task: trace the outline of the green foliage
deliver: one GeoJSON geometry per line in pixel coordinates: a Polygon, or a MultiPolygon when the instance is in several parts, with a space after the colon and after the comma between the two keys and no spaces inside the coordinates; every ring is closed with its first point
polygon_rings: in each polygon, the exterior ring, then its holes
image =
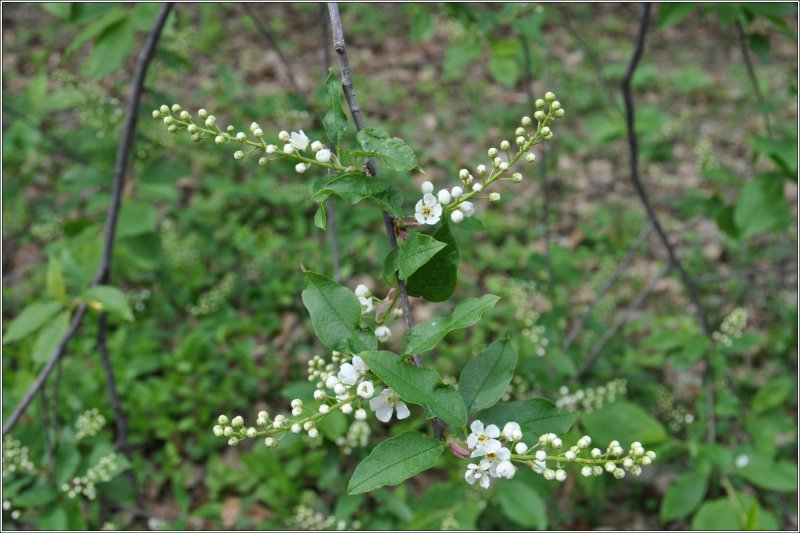
{"type": "Polygon", "coordinates": [[[134,321],[133,314],[126,297],[122,291],[115,287],[102,285],[91,287],[84,292],[83,299],[91,308],[116,315],[128,321],[134,321]]]}
{"type": "Polygon", "coordinates": [[[402,140],[396,137],[392,137],[388,132],[375,128],[364,128],[357,133],[357,139],[362,150],[353,154],[359,157],[379,157],[390,169],[398,171],[407,171],[419,168],[414,151],[402,140]]]}
{"type": "Polygon", "coordinates": [[[572,413],[557,407],[550,400],[543,398],[533,398],[527,400],[497,404],[480,413],[481,420],[487,424],[495,424],[501,427],[507,422],[512,421],[519,423],[524,434],[528,434],[537,437],[545,433],[563,434],[567,432],[572,425],[575,417],[572,413]]]}
{"type": "Polygon", "coordinates": [[[446,221],[432,234],[432,238],[447,245],[438,252],[426,263],[410,276],[407,283],[408,295],[422,297],[431,302],[447,301],[454,293],[458,277],[459,252],[454,238],[446,221]]]}
{"type": "Polygon", "coordinates": [[[512,379],[517,362],[517,354],[509,339],[501,339],[494,342],[482,352],[470,360],[463,369],[459,381],[459,391],[470,415],[494,404],[502,397],[512,379]]]}
{"type": "Polygon", "coordinates": [[[322,205],[333,195],[340,197],[352,204],[356,204],[362,201],[366,201],[372,205],[396,215],[401,214],[402,195],[395,185],[387,181],[367,176],[363,174],[341,174],[329,180],[322,182],[315,190],[313,196],[314,200],[322,205]]]}
{"type": "Polygon", "coordinates": [[[419,233],[414,233],[405,241],[398,243],[397,262],[398,277],[402,280],[406,280],[429,261],[439,251],[447,245],[434,239],[435,238],[419,233]]]}

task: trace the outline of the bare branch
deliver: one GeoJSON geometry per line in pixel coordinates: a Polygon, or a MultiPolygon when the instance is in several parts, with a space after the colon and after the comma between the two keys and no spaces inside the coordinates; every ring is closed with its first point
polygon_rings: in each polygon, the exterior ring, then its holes
{"type": "MultiPolygon", "coordinates": [[[[140,52],[128,101],[123,132],[117,151],[112,185],[111,198],[103,234],[103,247],[100,263],[91,282],[90,286],[101,284],[108,278],[118,217],[124,185],[125,173],[137,124],[140,99],[145,76],[163,27],[174,3],[165,3],[159,12],[140,52]]],[[[86,303],[81,303],[76,309],[68,329],[35,381],[30,387],[3,426],[3,437],[7,435],[16,424],[65,352],[67,344],[77,331],[86,312],[86,303]]]]}
{"type": "Polygon", "coordinates": [[[641,246],[649,236],[654,228],[652,222],[642,230],[634,243],[629,248],[626,254],[617,266],[615,270],[598,291],[581,318],[572,328],[562,344],[561,351],[565,353],[583,329],[591,315],[593,309],[602,298],[619,278],[626,268],[641,246]]]}
{"type": "MultiPolygon", "coordinates": [[[[333,38],[333,46],[339,58],[343,89],[344,94],[358,131],[362,130],[365,125],[353,85],[352,72],[347,54],[342,25],[337,2],[328,3],[328,9],[333,38]]],[[[398,286],[400,293],[400,299],[406,324],[409,330],[413,327],[414,322],[410,307],[408,292],[404,281],[398,279],[398,286]]],[[[394,217],[384,210],[383,215],[388,239],[392,249],[398,248],[394,225],[394,217]]],[[[444,424],[436,417],[433,421],[435,434],[439,439],[444,435],[444,424]]],[[[366,163],[368,171],[372,176],[378,176],[374,161],[371,157],[366,163]]],[[[422,362],[418,355],[414,354],[411,358],[415,366],[422,368],[422,362]]]]}

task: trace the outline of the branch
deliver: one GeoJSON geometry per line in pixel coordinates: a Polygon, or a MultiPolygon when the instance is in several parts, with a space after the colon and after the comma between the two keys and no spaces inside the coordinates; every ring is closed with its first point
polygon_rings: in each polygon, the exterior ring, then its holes
{"type": "MultiPolygon", "coordinates": [[[[353,85],[352,74],[347,54],[343,30],[337,2],[330,2],[328,6],[331,27],[333,35],[333,46],[339,58],[343,89],[344,94],[358,131],[362,130],[365,125],[353,85]]],[[[409,330],[413,327],[414,321],[411,312],[409,298],[405,282],[398,279],[398,286],[400,294],[400,299],[406,324],[409,330]]],[[[394,227],[394,217],[384,210],[383,217],[388,239],[392,249],[397,249],[397,242],[394,227]]],[[[440,439],[444,433],[444,424],[436,417],[433,421],[435,435],[440,439]]],[[[373,159],[369,158],[366,162],[367,169],[372,176],[377,176],[377,170],[373,159]]],[[[422,364],[421,359],[416,354],[411,357],[414,365],[421,368],[422,364]]]]}
{"type": "Polygon", "coordinates": [[[286,57],[285,57],[277,43],[267,28],[259,18],[249,3],[243,3],[239,5],[248,14],[255,24],[258,31],[269,44],[276,53],[284,67],[289,81],[295,93],[305,102],[303,94],[299,88],[293,75],[291,67],[286,57]]]}
{"type": "MultiPolygon", "coordinates": [[[[157,15],[149,34],[139,55],[133,82],[127,106],[124,128],[117,152],[112,185],[111,199],[103,233],[103,248],[100,263],[89,286],[93,286],[103,283],[108,277],[118,216],[120,207],[126,169],[135,132],[141,93],[146,73],[165,22],[173,6],[173,3],[165,3],[157,15]]],[[[50,374],[63,355],[69,341],[76,333],[86,312],[86,303],[80,303],[64,336],[60,341],[47,363],[7,420],[3,426],[3,438],[9,433],[26,410],[35,395],[42,387],[50,374]]]]}
{"type": "MultiPolygon", "coordinates": [[[[704,334],[711,339],[713,331],[701,302],[695,285],[680,261],[662,226],[652,205],[638,171],[638,141],[634,125],[634,107],[631,88],[631,80],[645,47],[645,37],[652,4],[644,3],[642,9],[636,46],[621,84],[621,88],[624,96],[629,147],[631,156],[631,176],[635,188],[660,239],[665,247],[669,257],[670,264],[677,269],[689,298],[694,308],[704,334]]],[[[711,365],[707,364],[705,375],[707,397],[708,439],[712,443],[715,439],[715,427],[713,379],[711,365]]]]}
{"type": "Polygon", "coordinates": [[[766,128],[769,139],[773,138],[769,114],[766,107],[766,101],[760,88],[753,63],[750,55],[743,26],[738,18],[735,21],[740,48],[750,81],[759,102],[759,108],[765,123],[766,128]]]}
{"type": "Polygon", "coordinates": [[[561,351],[564,352],[569,348],[585,326],[591,315],[593,309],[602,298],[619,278],[646,239],[648,238],[654,228],[651,223],[642,230],[634,243],[629,248],[622,260],[618,265],[613,273],[598,291],[582,317],[572,328],[562,344],[561,351]]]}
{"type": "Polygon", "coordinates": [[[619,329],[627,323],[638,308],[643,302],[653,291],[660,280],[670,272],[672,265],[668,264],[636,297],[619,317],[615,321],[600,340],[594,345],[589,355],[571,379],[573,381],[577,381],[594,362],[602,351],[612,339],[619,329]]]}

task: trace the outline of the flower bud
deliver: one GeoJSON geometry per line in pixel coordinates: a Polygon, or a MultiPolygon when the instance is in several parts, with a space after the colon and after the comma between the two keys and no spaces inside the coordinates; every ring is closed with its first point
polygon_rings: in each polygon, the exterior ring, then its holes
{"type": "Polygon", "coordinates": [[[482,184],[478,183],[476,183],[472,186],[472,190],[475,192],[481,192],[483,188],[482,184]]]}
{"type": "Polygon", "coordinates": [[[197,133],[197,126],[193,124],[190,124],[187,128],[187,130],[190,134],[194,134],[197,133]]]}
{"type": "Polygon", "coordinates": [[[295,434],[299,434],[301,432],[302,428],[300,424],[298,423],[294,423],[291,427],[291,432],[295,434]]]}
{"type": "Polygon", "coordinates": [[[343,405],[342,405],[341,409],[342,413],[348,415],[352,413],[353,409],[352,404],[348,403],[343,405]]]}
{"type": "Polygon", "coordinates": [[[295,407],[297,408],[293,408],[291,412],[292,416],[298,417],[302,415],[303,413],[303,409],[300,407],[295,407]]]}
{"type": "Polygon", "coordinates": [[[522,180],[523,182],[523,176],[522,174],[517,172],[513,174],[511,180],[515,183],[520,183],[522,180]]]}
{"type": "Polygon", "coordinates": [[[524,135],[526,132],[525,128],[521,127],[518,127],[515,131],[515,135],[518,136],[524,135]]]}
{"type": "Polygon", "coordinates": [[[500,144],[500,149],[504,151],[508,151],[510,149],[510,145],[509,141],[505,140],[502,140],[500,144]]]}
{"type": "Polygon", "coordinates": [[[616,467],[615,463],[608,461],[610,462],[605,463],[605,470],[610,473],[615,471],[617,467],[616,467]]]}
{"type": "Polygon", "coordinates": [[[185,121],[189,120],[191,118],[191,114],[187,111],[182,111],[180,114],[180,118],[185,121]]]}
{"type": "Polygon", "coordinates": [[[256,436],[257,432],[256,428],[252,427],[251,427],[247,429],[247,437],[249,438],[253,438],[256,436]]]}
{"type": "Polygon", "coordinates": [[[561,105],[559,101],[553,101],[551,104],[550,108],[553,110],[556,110],[561,109],[561,105]]]}
{"type": "Polygon", "coordinates": [[[177,130],[177,126],[174,124],[172,124],[168,126],[167,131],[171,133],[175,133],[177,130]]]}
{"type": "Polygon", "coordinates": [[[464,217],[464,214],[459,210],[455,210],[451,213],[450,217],[452,221],[452,222],[457,224],[463,221],[464,217]]]}
{"type": "Polygon", "coordinates": [[[229,133],[233,133],[234,129],[233,125],[229,125],[226,127],[226,131],[229,133]]]}
{"type": "Polygon", "coordinates": [[[366,420],[367,416],[367,415],[366,411],[362,408],[360,408],[355,411],[355,415],[354,416],[356,420],[361,421],[366,420]]]}
{"type": "Polygon", "coordinates": [[[332,157],[332,153],[329,149],[323,148],[316,152],[316,156],[315,156],[317,160],[323,163],[328,163],[332,157]]]}
{"type": "Polygon", "coordinates": [[[535,454],[535,456],[536,460],[541,461],[545,461],[547,457],[547,453],[543,450],[538,450],[535,454]]]}
{"type": "Polygon", "coordinates": [[[324,148],[324,145],[318,140],[316,140],[311,143],[310,148],[312,152],[316,152],[324,148]]]}
{"type": "Polygon", "coordinates": [[[552,446],[557,449],[560,449],[562,446],[562,441],[560,438],[556,438],[552,440],[552,446]]]}
{"type": "Polygon", "coordinates": [[[441,189],[437,194],[437,197],[440,204],[446,205],[450,203],[452,199],[451,195],[449,191],[445,189],[441,189]]]}
{"type": "Polygon", "coordinates": [[[277,444],[275,438],[271,437],[266,437],[264,441],[265,446],[269,448],[274,448],[277,444]]]}
{"type": "Polygon", "coordinates": [[[257,138],[259,138],[263,137],[263,130],[259,128],[258,128],[253,131],[253,135],[257,138]]]}
{"type": "Polygon", "coordinates": [[[542,99],[537,99],[535,102],[535,107],[538,109],[543,109],[545,105],[545,101],[542,99]]]}
{"type": "Polygon", "coordinates": [[[549,127],[546,126],[541,129],[541,134],[546,137],[551,134],[551,131],[549,127]]]}
{"type": "MultiPolygon", "coordinates": [[[[521,124],[525,127],[529,127],[532,125],[532,121],[530,117],[528,116],[524,116],[521,121],[521,124]]],[[[523,134],[525,130],[523,128],[523,134]]]]}
{"type": "Polygon", "coordinates": [[[457,199],[458,198],[463,194],[463,190],[462,188],[458,186],[454,186],[450,191],[453,199],[457,199]]]}
{"type": "Polygon", "coordinates": [[[498,168],[502,171],[504,171],[508,169],[509,168],[509,164],[507,162],[503,161],[499,163],[498,168]]]}
{"type": "Polygon", "coordinates": [[[259,157],[258,164],[261,166],[265,166],[269,163],[269,159],[265,157],[261,157],[260,159],[259,157]]]}
{"type": "Polygon", "coordinates": [[[433,192],[434,188],[433,184],[429,181],[424,181],[421,186],[421,192],[424,194],[429,194],[433,192]]]}
{"type": "Polygon", "coordinates": [[[206,118],[205,123],[206,127],[211,128],[215,126],[216,124],[216,118],[214,115],[210,115],[206,118]]]}
{"type": "Polygon", "coordinates": [[[520,146],[525,144],[526,140],[524,136],[521,135],[515,138],[515,140],[516,144],[520,146]]]}
{"type": "Polygon", "coordinates": [[[598,458],[602,456],[602,454],[601,450],[597,448],[593,448],[591,451],[591,456],[594,458],[598,458]]]}
{"type": "Polygon", "coordinates": [[[278,148],[277,146],[272,144],[268,144],[265,149],[266,154],[274,154],[277,152],[278,148]]]}
{"type": "Polygon", "coordinates": [[[528,447],[525,443],[521,442],[518,442],[515,446],[515,453],[519,455],[521,455],[525,454],[528,449],[528,447]]]}
{"type": "Polygon", "coordinates": [[[625,476],[625,470],[621,469],[617,469],[613,471],[613,476],[617,479],[623,479],[625,476]]]}
{"type": "Polygon", "coordinates": [[[258,418],[268,419],[269,417],[268,412],[264,410],[260,411],[259,411],[257,415],[258,418]]]}
{"type": "Polygon", "coordinates": [[[334,393],[337,395],[341,395],[346,393],[347,389],[344,384],[340,383],[339,383],[334,386],[334,393]]]}
{"type": "Polygon", "coordinates": [[[162,116],[166,116],[169,115],[170,111],[169,107],[167,105],[163,105],[163,103],[160,107],[160,113],[162,116]]]}
{"type": "Polygon", "coordinates": [[[313,422],[309,421],[306,421],[303,425],[303,429],[308,432],[311,428],[315,427],[314,426],[313,422]]]}
{"type": "Polygon", "coordinates": [[[308,436],[312,439],[314,439],[318,438],[319,434],[318,430],[315,428],[311,428],[308,432],[308,436]]]}
{"type": "Polygon", "coordinates": [[[319,408],[319,413],[324,414],[328,414],[330,411],[330,407],[326,404],[321,404],[319,408]]]}
{"type": "Polygon", "coordinates": [[[554,112],[554,116],[557,118],[563,118],[565,115],[565,111],[562,107],[561,109],[559,109],[554,112]]]}
{"type": "Polygon", "coordinates": [[[565,454],[565,459],[570,462],[575,460],[576,456],[576,454],[575,453],[571,451],[567,451],[565,454]]]}
{"type": "Polygon", "coordinates": [[[153,110],[152,115],[154,119],[158,119],[161,118],[161,114],[159,110],[153,110]]]}
{"type": "Polygon", "coordinates": [[[234,417],[231,423],[231,426],[235,428],[243,426],[244,422],[244,421],[243,417],[239,416],[235,416],[237,417],[234,417]]]}
{"type": "Polygon", "coordinates": [[[556,476],[556,472],[551,469],[545,469],[544,473],[543,474],[544,478],[548,480],[554,480],[556,476]]]}
{"type": "Polygon", "coordinates": [[[290,144],[285,144],[283,148],[283,152],[286,154],[290,154],[294,153],[294,147],[290,144]]]}
{"type": "Polygon", "coordinates": [[[223,435],[226,437],[229,437],[233,435],[234,431],[232,427],[230,426],[226,426],[223,431],[223,435]]]}
{"type": "Polygon", "coordinates": [[[288,132],[284,130],[279,132],[278,137],[281,141],[288,142],[291,138],[289,133],[288,132]]]}
{"type": "Polygon", "coordinates": [[[496,192],[493,192],[489,194],[489,200],[493,202],[496,202],[500,200],[500,194],[496,192]]]}
{"type": "Polygon", "coordinates": [[[216,437],[220,437],[223,436],[224,432],[224,428],[220,425],[215,425],[213,428],[213,433],[216,437]]]}
{"type": "Polygon", "coordinates": [[[219,135],[215,137],[215,143],[219,145],[224,144],[225,142],[225,138],[223,137],[225,136],[219,135]]]}
{"type": "Polygon", "coordinates": [[[560,482],[563,482],[566,478],[567,477],[566,472],[562,469],[558,469],[555,475],[555,479],[560,482]]]}
{"type": "Polygon", "coordinates": [[[314,391],[314,395],[313,395],[315,400],[323,400],[326,396],[326,394],[321,390],[318,389],[314,391]]]}
{"type": "Polygon", "coordinates": [[[495,157],[493,160],[493,166],[497,167],[498,166],[504,161],[499,157],[495,157]]]}
{"type": "Polygon", "coordinates": [[[488,156],[491,158],[493,158],[497,156],[498,152],[496,148],[493,147],[488,150],[488,156]]]}
{"type": "Polygon", "coordinates": [[[309,167],[309,165],[302,163],[298,163],[295,167],[296,173],[300,174],[304,173],[309,167]]]}
{"type": "Polygon", "coordinates": [[[234,158],[238,160],[240,160],[244,158],[244,152],[240,150],[235,152],[234,153],[234,158]]]}
{"type": "Polygon", "coordinates": [[[546,113],[543,111],[539,110],[534,113],[534,118],[539,122],[543,122],[546,118],[546,113]]]}
{"type": "Polygon", "coordinates": [[[533,153],[528,153],[526,156],[526,160],[528,163],[532,163],[535,161],[536,157],[537,156],[533,153]]]}
{"type": "Polygon", "coordinates": [[[478,165],[476,170],[479,175],[484,175],[486,172],[486,166],[481,164],[482,165],[478,165]]]}
{"type": "Polygon", "coordinates": [[[228,445],[233,447],[238,445],[239,441],[239,440],[237,437],[233,436],[231,437],[230,437],[228,441],[228,445]]]}
{"type": "Polygon", "coordinates": [[[208,113],[206,109],[202,108],[198,110],[198,115],[200,119],[205,119],[208,117],[208,113]]]}
{"type": "Polygon", "coordinates": [[[588,466],[584,466],[581,470],[581,475],[585,477],[590,477],[592,474],[592,468],[588,466]]]}
{"type": "Polygon", "coordinates": [[[169,115],[163,118],[163,123],[166,125],[171,125],[173,122],[173,118],[169,115]]]}
{"type": "Polygon", "coordinates": [[[554,93],[547,91],[544,97],[545,101],[549,102],[553,102],[554,101],[556,97],[555,97],[554,93]]]}
{"type": "Polygon", "coordinates": [[[236,135],[237,142],[238,141],[244,141],[246,138],[246,134],[243,132],[238,132],[236,135]]]}

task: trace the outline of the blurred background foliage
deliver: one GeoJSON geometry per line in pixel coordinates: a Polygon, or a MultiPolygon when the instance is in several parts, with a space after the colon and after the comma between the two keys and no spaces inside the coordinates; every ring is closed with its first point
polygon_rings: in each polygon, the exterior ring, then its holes
{"type": "MultiPolygon", "coordinates": [[[[641,479],[570,479],[559,485],[526,472],[486,493],[463,483],[463,463],[446,456],[438,468],[401,485],[358,496],[343,496],[349,474],[377,441],[406,428],[427,430],[419,416],[387,427],[373,424],[368,446],[351,434],[345,417],[332,417],[315,448],[291,435],[279,450],[228,448],[210,432],[216,415],[281,409],[289,398],[311,396],[305,363],[320,350],[301,300],[301,265],[331,274],[329,236],[314,227],[309,182],[287,164],[261,169],[252,161],[236,162],[229,147],[197,147],[148,119],[151,108],[176,102],[193,111],[203,107],[242,129],[254,119],[271,131],[300,129],[322,138],[320,88],[325,76],[319,4],[264,4],[251,6],[287,59],[287,65],[239,4],[178,4],[170,17],[150,69],[120,219],[111,282],[125,293],[134,321],[112,317],[109,350],[128,422],[133,464],[119,456],[110,481],[98,483],[98,499],[70,498],[60,485],[84,474],[114,448],[114,420],[95,343],[97,313],[88,316],[46,392],[3,444],[3,528],[67,529],[149,527],[155,529],[245,528],[350,529],[573,529],[600,528],[791,529],[797,527],[797,47],[797,12],[794,4],[661,4],[652,22],[645,55],[634,79],[642,176],[716,327],[738,306],[748,311],[747,330],[715,357],[717,444],[707,444],[703,384],[705,339],[677,277],[664,277],[578,381],[573,375],[613,322],[665,265],[665,250],[651,234],[612,289],[594,305],[586,327],[565,351],[564,338],[649,222],[631,187],[619,84],[633,47],[639,7],[631,4],[346,4],[342,13],[357,89],[368,124],[385,129],[411,143],[433,183],[451,183],[459,168],[474,165],[530,111],[529,92],[555,91],[569,113],[520,188],[479,215],[488,232],[455,231],[462,258],[458,297],[493,291],[504,299],[480,326],[454,333],[426,364],[451,377],[490,341],[509,333],[521,357],[509,399],[543,395],[578,411],[575,435],[588,431],[600,445],[614,438],[642,441],[660,457],[641,479]],[[108,422],[93,436],[76,438],[78,417],[96,407],[108,422]],[[761,100],[749,76],[741,45],[752,59],[761,100]],[[142,494],[136,498],[130,473],[134,472],[142,494]]],[[[159,4],[8,4],[3,11],[3,415],[7,416],[37,375],[66,327],[67,305],[81,294],[97,265],[114,158],[135,58],[159,4]],[[29,321],[8,332],[25,309],[29,321]]],[[[377,212],[335,203],[343,283],[367,282],[382,295],[378,271],[388,249],[377,212]]],[[[424,177],[386,173],[413,200],[424,177]]],[[[448,304],[413,303],[417,321],[448,311],[448,304]]]]}

